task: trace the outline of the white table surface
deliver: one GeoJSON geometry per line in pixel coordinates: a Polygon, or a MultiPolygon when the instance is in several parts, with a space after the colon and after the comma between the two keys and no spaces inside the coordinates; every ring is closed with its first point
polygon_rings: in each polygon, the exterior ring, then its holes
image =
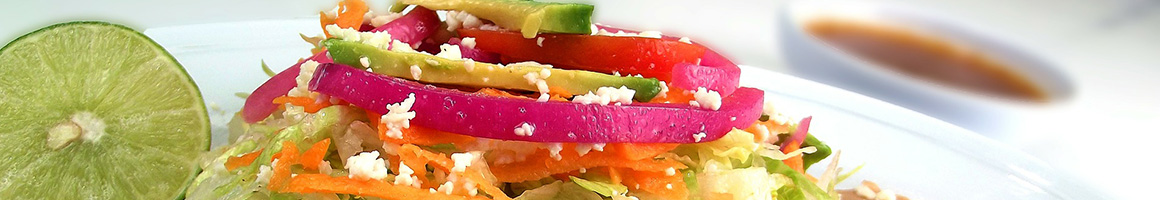
{"type": "MultiPolygon", "coordinates": [[[[1029,123],[1014,134],[994,136],[998,140],[1012,145],[1063,169],[1076,173],[1119,198],[1144,199],[1160,175],[1154,167],[1160,162],[1150,144],[1160,138],[1160,56],[1160,0],[1033,0],[1013,1],[991,0],[890,0],[932,8],[986,27],[1055,62],[1076,80],[1077,92],[1074,99],[1051,116],[1029,123]]],[[[597,6],[596,21],[637,28],[685,35],[713,46],[741,63],[789,73],[777,45],[775,18],[779,9],[787,1],[724,1],[674,0],[594,1],[597,6]]],[[[8,41],[22,34],[52,23],[73,20],[105,20],[144,28],[186,24],[273,19],[310,18],[319,10],[327,9],[335,2],[324,0],[266,0],[244,1],[216,0],[189,1],[73,0],[43,0],[39,1],[5,1],[0,4],[0,12],[7,13],[0,20],[0,40],[8,41]]]]}

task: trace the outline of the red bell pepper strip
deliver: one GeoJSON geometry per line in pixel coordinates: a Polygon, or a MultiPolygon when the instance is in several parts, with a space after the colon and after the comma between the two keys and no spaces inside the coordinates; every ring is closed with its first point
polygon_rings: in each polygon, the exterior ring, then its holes
{"type": "Polygon", "coordinates": [[[695,63],[704,55],[706,48],[697,45],[671,40],[653,38],[566,34],[540,34],[536,38],[526,39],[518,32],[494,31],[471,29],[461,29],[457,32],[463,37],[476,37],[476,47],[484,51],[494,52],[518,61],[534,61],[550,64],[560,68],[579,69],[604,73],[637,74],[665,81],[671,80],[672,68],[679,63],[695,63]]]}

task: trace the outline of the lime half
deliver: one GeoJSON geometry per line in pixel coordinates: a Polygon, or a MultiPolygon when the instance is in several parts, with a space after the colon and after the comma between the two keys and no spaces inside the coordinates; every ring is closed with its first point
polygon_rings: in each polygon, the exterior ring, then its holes
{"type": "Polygon", "coordinates": [[[177,197],[198,171],[197,157],[209,148],[209,122],[199,90],[178,62],[156,43],[142,34],[124,26],[100,22],[71,22],[49,26],[21,37],[0,48],[0,167],[0,199],[171,199],[177,197]]]}

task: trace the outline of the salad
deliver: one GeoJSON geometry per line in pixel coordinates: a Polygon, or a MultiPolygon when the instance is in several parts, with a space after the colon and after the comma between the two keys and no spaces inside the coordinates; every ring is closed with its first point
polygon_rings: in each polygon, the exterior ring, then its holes
{"type": "MultiPolygon", "coordinates": [[[[204,169],[185,192],[189,199],[839,199],[841,195],[834,187],[853,172],[841,173],[836,152],[823,174],[811,175],[804,172],[832,154],[830,147],[808,132],[812,117],[793,119],[779,113],[764,100],[764,90],[738,86],[740,70],[731,60],[688,38],[667,35],[654,31],[637,31],[591,23],[593,5],[512,0],[400,0],[387,11],[375,13],[363,0],[343,0],[334,10],[319,12],[321,36],[301,38],[314,45],[311,56],[277,74],[265,67],[270,78],[246,97],[246,104],[230,124],[230,144],[214,151],[200,163],[204,169]]],[[[874,191],[856,191],[862,198],[894,199],[873,187],[874,191]]]]}

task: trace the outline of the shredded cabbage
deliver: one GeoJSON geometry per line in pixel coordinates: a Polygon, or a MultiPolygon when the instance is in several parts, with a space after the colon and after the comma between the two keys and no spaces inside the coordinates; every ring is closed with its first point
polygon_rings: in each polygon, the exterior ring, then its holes
{"type": "Polygon", "coordinates": [[[715,197],[726,195],[732,196],[732,199],[739,200],[771,200],[775,194],[775,190],[782,187],[789,182],[789,178],[780,174],[771,174],[762,168],[752,167],[754,168],[735,169],[712,171],[705,171],[697,175],[697,183],[699,184],[701,193],[699,196],[704,199],[716,199],[715,197]]]}
{"type": "Polygon", "coordinates": [[[601,196],[578,185],[574,182],[564,183],[560,181],[556,181],[550,184],[544,185],[534,189],[525,191],[519,197],[513,198],[516,200],[604,200],[601,196]]]}

